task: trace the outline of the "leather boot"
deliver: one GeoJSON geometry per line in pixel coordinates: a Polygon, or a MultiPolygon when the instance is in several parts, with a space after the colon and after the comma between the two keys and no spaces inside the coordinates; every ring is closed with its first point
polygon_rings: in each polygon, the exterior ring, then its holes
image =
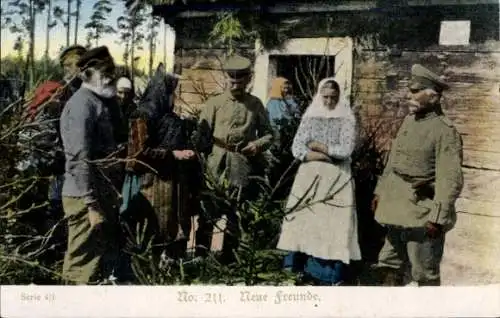
{"type": "Polygon", "coordinates": [[[383,276],[383,280],[382,285],[385,286],[403,286],[403,278],[399,270],[394,269],[390,268],[385,268],[383,276]]]}
{"type": "Polygon", "coordinates": [[[371,275],[374,279],[375,285],[384,286],[403,286],[403,276],[401,275],[400,270],[388,267],[377,266],[376,265],[371,267],[373,274],[371,275]]]}
{"type": "Polygon", "coordinates": [[[440,286],[441,284],[441,282],[439,278],[438,279],[432,280],[420,281],[418,282],[418,286],[440,286]]]}

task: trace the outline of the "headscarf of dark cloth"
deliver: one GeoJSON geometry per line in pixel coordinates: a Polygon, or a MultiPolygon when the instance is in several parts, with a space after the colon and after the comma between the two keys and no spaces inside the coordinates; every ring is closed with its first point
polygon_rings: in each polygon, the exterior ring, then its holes
{"type": "Polygon", "coordinates": [[[136,118],[141,117],[147,121],[149,135],[150,137],[149,146],[160,146],[175,149],[183,148],[185,143],[182,133],[182,120],[173,112],[173,95],[179,79],[173,74],[166,72],[163,64],[160,64],[149,82],[139,103],[137,110],[132,114],[131,118],[136,118]]]}
{"type": "Polygon", "coordinates": [[[156,70],[155,73],[150,80],[143,94],[138,106],[138,115],[145,116],[150,123],[158,124],[160,119],[167,114],[173,113],[173,94],[178,82],[178,80],[176,76],[165,71],[163,64],[160,64],[156,70]]]}

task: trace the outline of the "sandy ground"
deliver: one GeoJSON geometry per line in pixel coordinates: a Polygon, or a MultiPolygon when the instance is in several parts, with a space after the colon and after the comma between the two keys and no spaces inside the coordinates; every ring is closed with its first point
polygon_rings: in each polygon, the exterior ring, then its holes
{"type": "Polygon", "coordinates": [[[481,216],[466,214],[459,214],[457,224],[455,228],[447,234],[443,261],[441,266],[442,276],[442,284],[447,285],[458,286],[492,284],[496,284],[500,283],[500,218],[481,216]]]}

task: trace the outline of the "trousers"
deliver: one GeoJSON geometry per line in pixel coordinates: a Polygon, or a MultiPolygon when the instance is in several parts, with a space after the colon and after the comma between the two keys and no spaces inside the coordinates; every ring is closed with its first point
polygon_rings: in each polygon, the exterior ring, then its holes
{"type": "Polygon", "coordinates": [[[93,229],[90,224],[87,205],[84,202],[83,198],[63,197],[63,206],[68,225],[68,235],[67,248],[64,259],[63,270],[63,278],[71,284],[91,284],[96,283],[112,274],[113,269],[119,253],[119,238],[118,205],[112,200],[101,200],[100,204],[104,215],[104,222],[99,229],[93,229]]]}
{"type": "Polygon", "coordinates": [[[384,245],[379,254],[378,267],[386,267],[397,271],[402,276],[404,270],[409,266],[411,270],[411,278],[421,286],[440,286],[440,266],[443,254],[445,239],[444,233],[436,238],[431,238],[427,236],[424,228],[407,228],[388,225],[387,228],[387,233],[384,245]]]}

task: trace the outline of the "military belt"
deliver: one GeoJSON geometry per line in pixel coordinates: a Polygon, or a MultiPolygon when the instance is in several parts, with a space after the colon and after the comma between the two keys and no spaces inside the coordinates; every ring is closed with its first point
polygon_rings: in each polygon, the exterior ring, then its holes
{"type": "Polygon", "coordinates": [[[219,147],[224,149],[230,152],[240,152],[241,149],[245,147],[242,146],[242,144],[231,144],[227,143],[222,140],[218,138],[214,137],[214,144],[219,147]]]}
{"type": "Polygon", "coordinates": [[[414,203],[418,203],[416,202],[427,199],[433,199],[435,194],[435,190],[434,186],[435,178],[434,176],[429,177],[416,181],[417,178],[404,174],[394,169],[393,170],[394,174],[396,175],[406,182],[410,183],[414,191],[413,196],[414,194],[414,203]]]}
{"type": "Polygon", "coordinates": [[[411,183],[413,188],[417,188],[424,185],[431,184],[435,181],[435,177],[434,176],[426,177],[423,178],[411,176],[403,173],[395,169],[392,169],[395,174],[406,182],[411,183]]]}

